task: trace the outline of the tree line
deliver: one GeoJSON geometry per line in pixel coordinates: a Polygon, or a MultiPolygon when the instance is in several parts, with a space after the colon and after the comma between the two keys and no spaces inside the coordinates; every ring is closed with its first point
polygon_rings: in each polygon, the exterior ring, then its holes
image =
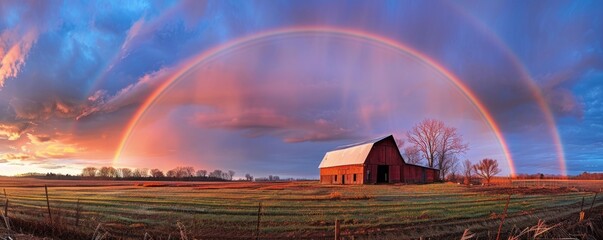
{"type": "MultiPolygon", "coordinates": [[[[116,168],[109,166],[102,167],[84,167],[80,176],[90,178],[120,178],[124,179],[141,178],[151,178],[160,179],[164,178],[175,179],[192,179],[196,178],[196,180],[200,179],[211,180],[232,180],[235,175],[235,171],[231,170],[225,171],[218,169],[209,172],[206,170],[201,169],[196,171],[193,167],[188,166],[184,167],[177,167],[166,172],[156,168],[155,169],[141,168],[116,168]]],[[[253,176],[246,174],[244,179],[248,181],[253,181],[253,176]]]]}

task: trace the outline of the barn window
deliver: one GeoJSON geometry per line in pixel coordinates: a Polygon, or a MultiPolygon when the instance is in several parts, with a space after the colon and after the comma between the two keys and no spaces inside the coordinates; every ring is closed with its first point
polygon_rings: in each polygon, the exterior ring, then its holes
{"type": "Polygon", "coordinates": [[[334,175],[334,181],[337,182],[337,175],[334,175]]]}
{"type": "Polygon", "coordinates": [[[356,179],[356,174],[353,174],[353,182],[354,182],[358,181],[356,179]]]}

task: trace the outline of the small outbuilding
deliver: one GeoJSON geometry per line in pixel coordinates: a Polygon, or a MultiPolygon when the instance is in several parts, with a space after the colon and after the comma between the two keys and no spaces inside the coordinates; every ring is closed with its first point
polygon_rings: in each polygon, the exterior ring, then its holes
{"type": "Polygon", "coordinates": [[[364,184],[387,183],[431,183],[438,180],[439,170],[432,168],[406,163],[405,162],[397,146],[393,135],[388,136],[354,144],[339,147],[332,151],[326,153],[319,166],[320,172],[320,182],[326,184],[364,184]]]}

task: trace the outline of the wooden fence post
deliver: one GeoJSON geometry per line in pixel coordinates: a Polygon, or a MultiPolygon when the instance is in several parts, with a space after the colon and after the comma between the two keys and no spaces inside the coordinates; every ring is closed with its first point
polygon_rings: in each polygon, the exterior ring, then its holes
{"type": "Polygon", "coordinates": [[[263,203],[259,202],[258,207],[257,219],[256,234],[256,240],[259,240],[260,238],[260,226],[261,218],[262,204],[263,203]]]}
{"type": "Polygon", "coordinates": [[[80,200],[79,198],[77,199],[76,208],[75,225],[76,227],[79,226],[80,214],[80,200]]]}
{"type": "Polygon", "coordinates": [[[589,215],[588,216],[590,217],[592,209],[596,200],[598,193],[599,192],[596,192],[591,203],[591,205],[588,212],[589,215]]]}
{"type": "Polygon", "coordinates": [[[336,219],[335,222],[335,240],[340,240],[340,223],[338,219],[336,219]]]}
{"type": "Polygon", "coordinates": [[[581,209],[579,215],[579,222],[583,221],[585,215],[585,211],[584,213],[583,209],[585,199],[585,197],[583,196],[581,204],[581,209]]]}
{"type": "Polygon", "coordinates": [[[10,225],[8,217],[8,206],[9,202],[8,198],[6,198],[4,208],[3,217],[4,223],[6,228],[10,231],[10,225]]]}
{"type": "Polygon", "coordinates": [[[3,215],[5,218],[8,217],[8,211],[9,199],[7,198],[5,199],[4,210],[3,215]]]}
{"type": "Polygon", "coordinates": [[[49,203],[49,199],[47,185],[45,185],[44,188],[45,188],[45,192],[47,204],[48,216],[49,216],[50,224],[53,225],[53,221],[51,213],[51,211],[49,203]]]}
{"type": "Polygon", "coordinates": [[[498,230],[496,240],[500,240],[500,234],[502,230],[502,227],[504,223],[507,213],[508,207],[510,202],[511,194],[509,194],[505,207],[501,220],[498,230]]]}

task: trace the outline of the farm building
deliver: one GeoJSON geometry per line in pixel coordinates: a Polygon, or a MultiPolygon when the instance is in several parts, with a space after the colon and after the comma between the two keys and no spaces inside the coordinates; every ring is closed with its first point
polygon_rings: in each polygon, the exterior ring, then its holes
{"type": "Polygon", "coordinates": [[[431,183],[438,180],[439,170],[432,168],[405,163],[403,158],[395,142],[393,135],[388,136],[340,147],[332,151],[326,153],[319,166],[320,172],[320,182],[327,184],[363,184],[386,183],[431,183]]]}

